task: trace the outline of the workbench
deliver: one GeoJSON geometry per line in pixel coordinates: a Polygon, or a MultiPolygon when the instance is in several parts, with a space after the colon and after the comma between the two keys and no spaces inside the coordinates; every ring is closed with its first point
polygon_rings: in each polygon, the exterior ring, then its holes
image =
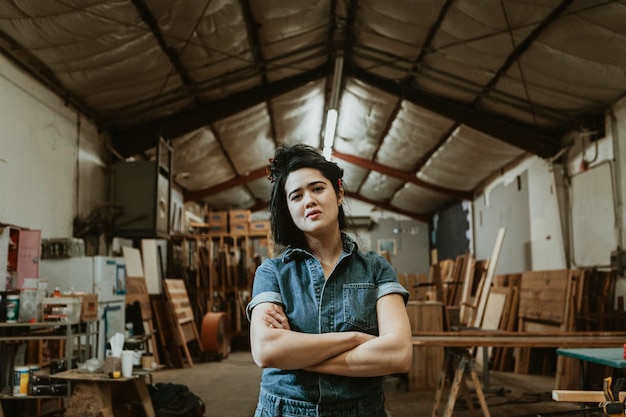
{"type": "Polygon", "coordinates": [[[114,387],[121,386],[125,393],[131,395],[133,400],[140,404],[146,417],[155,417],[155,413],[147,386],[146,378],[150,373],[146,371],[136,372],[130,377],[126,378],[125,377],[113,378],[103,373],[94,373],[82,372],[75,369],[50,375],[53,378],[61,379],[69,381],[73,388],[73,393],[66,411],[66,415],[80,415],[80,411],[72,409],[84,406],[84,401],[78,399],[73,401],[77,397],[78,393],[94,398],[94,400],[89,406],[100,412],[103,417],[113,417],[113,409],[112,392],[114,387]]]}
{"type": "MultiPolygon", "coordinates": [[[[455,368],[455,374],[444,410],[443,417],[451,417],[459,390],[462,389],[467,397],[468,391],[465,377],[469,375],[477,395],[484,417],[491,417],[486,401],[475,367],[472,349],[476,347],[502,347],[519,348],[523,347],[536,348],[589,348],[612,347],[620,346],[623,353],[623,346],[626,339],[626,332],[561,332],[555,333],[533,332],[512,332],[493,330],[464,330],[460,331],[425,333],[414,334],[412,340],[413,346],[441,346],[446,348],[446,354],[442,365],[431,417],[437,417],[445,384],[448,367],[452,363],[455,368]]],[[[471,401],[468,397],[468,406],[472,412],[471,401]]]]}
{"type": "Polygon", "coordinates": [[[623,346],[618,348],[560,348],[556,350],[556,354],[578,359],[582,362],[589,362],[616,368],[626,368],[626,361],[624,358],[624,350],[623,346]]]}
{"type": "Polygon", "coordinates": [[[556,350],[556,354],[580,360],[579,361],[580,390],[586,390],[586,385],[587,363],[593,363],[614,368],[626,368],[626,361],[624,358],[624,350],[623,346],[618,348],[560,348],[556,350]]]}

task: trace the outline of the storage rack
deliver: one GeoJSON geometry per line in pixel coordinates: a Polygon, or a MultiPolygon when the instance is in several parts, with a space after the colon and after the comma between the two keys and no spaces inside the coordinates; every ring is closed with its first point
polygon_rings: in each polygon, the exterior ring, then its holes
{"type": "MultiPolygon", "coordinates": [[[[43,322],[27,323],[23,322],[13,323],[0,322],[0,351],[2,360],[10,362],[10,366],[3,367],[1,378],[2,392],[0,396],[0,417],[4,416],[3,405],[5,401],[60,399],[68,398],[72,391],[68,388],[68,394],[63,396],[47,395],[12,396],[13,380],[14,358],[7,359],[5,348],[8,343],[51,340],[57,340],[62,341],[64,346],[63,351],[68,368],[72,365],[75,349],[78,354],[78,361],[88,359],[81,357],[84,346],[88,350],[94,349],[97,343],[98,331],[98,321],[62,321],[60,322],[43,322]]],[[[38,364],[43,367],[48,364],[38,364]]]]}
{"type": "Polygon", "coordinates": [[[247,320],[243,311],[252,291],[252,283],[255,266],[253,257],[252,244],[262,241],[266,246],[267,256],[272,256],[273,248],[270,232],[241,233],[211,232],[209,233],[179,234],[170,236],[172,245],[178,247],[177,263],[182,264],[182,270],[176,271],[174,275],[180,274],[185,281],[191,302],[195,307],[196,322],[201,323],[204,315],[209,312],[226,312],[231,326],[231,337],[247,336],[247,320]]]}

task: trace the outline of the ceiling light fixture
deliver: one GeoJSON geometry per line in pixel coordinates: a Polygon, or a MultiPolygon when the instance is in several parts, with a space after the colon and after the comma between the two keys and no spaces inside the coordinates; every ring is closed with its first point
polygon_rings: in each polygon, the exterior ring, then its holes
{"type": "Polygon", "coordinates": [[[335,132],[336,134],[337,114],[337,110],[332,108],[328,110],[326,118],[326,125],[324,137],[324,147],[332,147],[334,142],[335,132]]]}
{"type": "Polygon", "coordinates": [[[344,58],[342,54],[339,54],[336,58],[329,103],[325,122],[324,145],[324,155],[327,160],[330,160],[335,137],[338,117],[338,102],[341,85],[343,69],[344,58]]]}

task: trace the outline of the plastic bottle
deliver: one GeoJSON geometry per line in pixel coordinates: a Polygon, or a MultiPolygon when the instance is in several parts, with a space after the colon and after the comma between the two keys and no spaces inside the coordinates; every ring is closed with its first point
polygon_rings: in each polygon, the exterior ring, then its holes
{"type": "Polygon", "coordinates": [[[6,323],[16,323],[18,318],[19,308],[19,295],[9,294],[6,298],[6,323]]]}

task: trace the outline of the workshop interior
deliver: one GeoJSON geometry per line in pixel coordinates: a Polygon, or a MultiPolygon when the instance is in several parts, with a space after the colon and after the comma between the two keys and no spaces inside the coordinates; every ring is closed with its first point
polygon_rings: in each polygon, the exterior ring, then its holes
{"type": "Polygon", "coordinates": [[[263,370],[252,359],[248,304],[252,300],[255,271],[265,260],[279,258],[287,248],[275,243],[269,205],[273,184],[268,166],[279,147],[305,144],[341,167],[347,233],[362,251],[385,257],[405,291],[413,354],[409,372],[381,376],[388,417],[429,414],[433,417],[625,416],[626,297],[626,0],[323,0],[259,1],[201,0],[49,0],[42,2],[1,0],[0,7],[0,417],[50,417],[255,416],[263,370]]]}

